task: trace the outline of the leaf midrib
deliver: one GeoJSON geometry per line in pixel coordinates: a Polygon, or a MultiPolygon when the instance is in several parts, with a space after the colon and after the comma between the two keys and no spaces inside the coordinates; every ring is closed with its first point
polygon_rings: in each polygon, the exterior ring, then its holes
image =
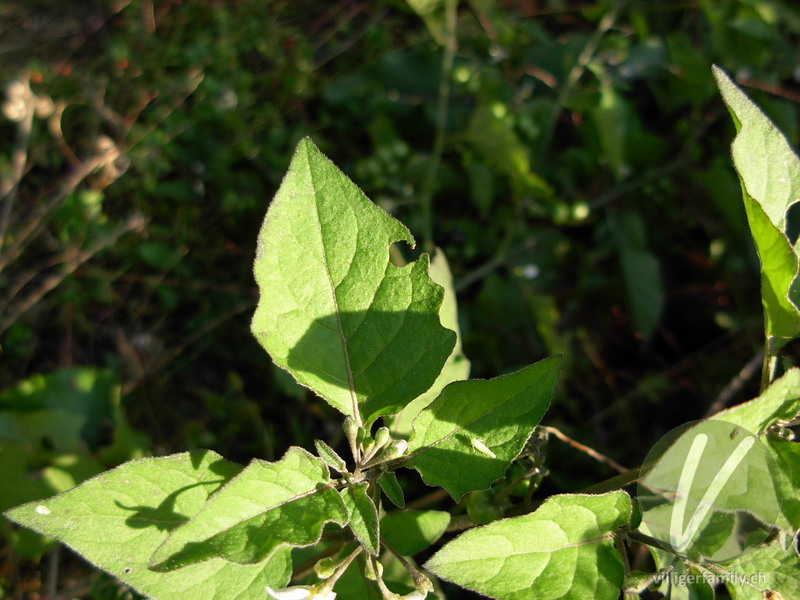
{"type": "Polygon", "coordinates": [[[314,200],[313,204],[323,252],[322,265],[329,284],[337,327],[342,349],[351,401],[351,407],[352,415],[359,427],[363,425],[358,405],[358,400],[355,388],[354,377],[351,366],[347,339],[344,334],[343,327],[336,290],[328,265],[327,248],[317,200],[319,194],[307,149],[306,156],[308,173],[314,195],[314,200]]]}

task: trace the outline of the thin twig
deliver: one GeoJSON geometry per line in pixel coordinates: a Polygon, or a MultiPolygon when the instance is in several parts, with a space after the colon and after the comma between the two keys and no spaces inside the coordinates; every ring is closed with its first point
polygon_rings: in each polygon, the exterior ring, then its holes
{"type": "Polygon", "coordinates": [[[463,531],[478,526],[468,515],[464,514],[464,515],[453,516],[445,531],[450,533],[454,532],[463,531]]]}
{"type": "Polygon", "coordinates": [[[764,356],[763,351],[760,351],[753,356],[737,374],[725,387],[719,394],[707,411],[703,418],[710,417],[725,408],[743,387],[761,368],[764,356]]]}
{"type": "Polygon", "coordinates": [[[145,218],[139,214],[134,214],[122,224],[83,251],[77,251],[67,260],[61,273],[47,277],[37,290],[29,294],[26,298],[15,304],[6,317],[0,324],[0,335],[6,331],[17,319],[29,310],[45,296],[56,288],[82,265],[126,233],[143,229],[145,225],[145,218]]]}
{"type": "Polygon", "coordinates": [[[629,470],[612,459],[577,441],[571,438],[556,428],[545,425],[544,430],[578,450],[588,455],[598,461],[608,465],[620,473],[627,473],[629,470]]]}
{"type": "MultiPolygon", "coordinates": [[[[317,70],[337,57],[349,50],[360,39],[375,28],[390,12],[390,8],[387,7],[373,15],[368,22],[360,31],[343,42],[327,55],[320,59],[314,66],[314,70],[317,70]]],[[[364,4],[365,7],[369,2],[364,4]]]]}
{"type": "Polygon", "coordinates": [[[54,598],[57,596],[58,588],[59,573],[61,550],[61,546],[57,545],[48,555],[47,564],[47,572],[45,586],[45,594],[47,598],[54,598]]]}
{"type": "Polygon", "coordinates": [[[253,308],[257,302],[254,298],[241,303],[224,313],[210,320],[197,330],[185,338],[182,344],[165,354],[158,360],[149,365],[142,377],[123,385],[122,394],[126,395],[130,393],[135,389],[149,376],[155,372],[166,367],[171,362],[184,353],[188,347],[196,343],[211,331],[242,312],[253,308]]]}
{"type": "Polygon", "coordinates": [[[61,203],[74,192],[83,180],[92,173],[115,160],[120,154],[118,149],[93,156],[72,172],[61,184],[41,211],[30,219],[20,230],[13,243],[6,252],[0,255],[0,271],[19,257],[25,248],[42,230],[45,226],[47,218],[61,203]]]}
{"type": "Polygon", "coordinates": [[[590,210],[594,211],[650,183],[663,178],[684,166],[691,158],[698,141],[703,137],[711,126],[717,122],[721,113],[719,109],[714,109],[701,121],[692,128],[692,132],[680,149],[674,159],[657,168],[651,169],[635,179],[628,180],[597,196],[588,202],[590,210]]]}
{"type": "Polygon", "coordinates": [[[447,491],[443,488],[439,488],[407,504],[406,509],[419,509],[427,507],[439,502],[448,497],[447,491]]]}
{"type": "MultiPolygon", "coordinates": [[[[631,574],[631,569],[627,551],[623,538],[619,535],[615,535],[614,538],[615,547],[619,555],[623,565],[623,571],[626,578],[631,574]]],[[[639,596],[634,592],[626,592],[624,594],[627,600],[631,600],[639,596]]]]}
{"type": "Polygon", "coordinates": [[[462,276],[455,281],[453,286],[456,293],[462,292],[462,291],[486,277],[495,271],[503,267],[513,258],[531,249],[536,242],[530,238],[527,238],[518,244],[509,248],[509,244],[501,244],[500,250],[491,259],[462,276]]]}

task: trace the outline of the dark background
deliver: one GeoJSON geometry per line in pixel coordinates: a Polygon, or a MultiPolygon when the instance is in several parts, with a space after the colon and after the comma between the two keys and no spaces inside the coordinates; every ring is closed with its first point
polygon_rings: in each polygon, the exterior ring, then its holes
{"type": "MultiPolygon", "coordinates": [[[[800,8],[777,0],[677,1],[466,0],[458,4],[456,38],[448,36],[443,2],[375,0],[283,1],[27,0],[0,5],[0,76],[9,90],[0,125],[0,430],[0,509],[60,491],[105,468],[136,456],[210,447],[232,460],[278,459],[291,443],[311,449],[315,436],[339,444],[340,415],[274,367],[248,331],[257,295],[251,271],[257,231],[299,139],[307,135],[377,203],[408,225],[423,247],[442,247],[455,277],[464,349],[475,377],[494,377],[558,352],[566,357],[558,395],[544,421],[629,467],[639,464],[653,443],[673,426],[705,416],[715,402],[736,403],[757,394],[763,333],[757,268],[728,151],[734,130],[711,77],[711,64],[724,68],[796,144],[798,131],[800,8]],[[13,97],[29,85],[39,114],[19,121],[13,97]],[[452,64],[440,79],[447,40],[457,43],[452,64]],[[424,20],[410,5],[434,8],[424,20]],[[741,386],[727,387],[748,363],[741,386]]],[[[63,551],[37,562],[50,546],[4,522],[0,528],[0,597],[36,599],[60,589],[95,600],[130,594],[63,551]]],[[[577,491],[615,472],[551,438],[544,493],[577,491]]]]}

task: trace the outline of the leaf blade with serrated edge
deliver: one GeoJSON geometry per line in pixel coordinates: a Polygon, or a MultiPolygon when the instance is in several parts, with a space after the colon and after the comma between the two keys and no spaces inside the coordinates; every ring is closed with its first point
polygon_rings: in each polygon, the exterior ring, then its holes
{"type": "Polygon", "coordinates": [[[341,493],[344,503],[348,510],[349,518],[348,524],[355,536],[370,553],[377,556],[380,549],[380,537],[378,513],[374,503],[367,494],[367,484],[358,484],[346,487],[341,493]]]}
{"type": "Polygon", "coordinates": [[[147,559],[169,535],[169,528],[179,525],[199,511],[212,493],[241,469],[209,450],[134,460],[88,480],[75,488],[49,499],[26,504],[5,512],[9,519],[60,540],[97,566],[149,597],[160,600],[249,600],[263,596],[264,586],[281,587],[287,583],[291,572],[291,559],[287,550],[276,553],[270,561],[248,566],[236,565],[220,559],[213,559],[201,565],[192,565],[178,572],[158,573],[148,570],[147,559]]]}
{"type": "Polygon", "coordinates": [[[289,169],[269,209],[259,235],[254,271],[261,295],[250,329],[278,366],[290,372],[301,384],[311,389],[343,413],[369,424],[378,416],[396,412],[431,386],[454,346],[455,334],[440,325],[438,313],[444,291],[428,277],[428,255],[400,269],[389,263],[389,245],[402,240],[414,245],[409,230],[367,199],[365,195],[306,138],[299,143],[289,169]]]}
{"type": "Polygon", "coordinates": [[[560,356],[554,356],[531,365],[517,372],[488,380],[474,380],[450,383],[433,403],[420,412],[414,422],[414,433],[409,442],[409,453],[404,465],[416,469],[428,485],[443,486],[456,500],[469,491],[486,488],[503,475],[508,466],[517,456],[548,407],[555,388],[561,363],[560,356]]]}
{"type": "Polygon", "coordinates": [[[426,568],[441,578],[494,598],[521,600],[617,600],[623,581],[623,571],[621,559],[614,546],[613,533],[629,521],[631,510],[630,498],[625,492],[617,491],[597,496],[575,494],[550,496],[534,513],[506,519],[469,530],[445,545],[425,564],[426,568]]]}
{"type": "Polygon", "coordinates": [[[797,304],[800,299],[798,276],[798,246],[793,247],[787,236],[787,212],[790,206],[800,200],[800,161],[784,136],[764,114],[730,79],[721,69],[714,67],[713,71],[719,89],[736,125],[737,135],[731,146],[733,161],[741,182],[745,208],[751,231],[761,263],[762,301],[764,307],[767,336],[781,340],[777,347],[800,334],[800,313],[797,304]]]}
{"type": "MultiPolygon", "coordinates": [[[[800,414],[800,369],[792,368],[774,382],[757,398],[720,412],[713,416],[713,420],[724,421],[752,430],[759,436],[759,441],[763,443],[774,460],[779,472],[773,474],[771,488],[782,496],[781,506],[782,520],[778,525],[794,534],[800,527],[800,503],[797,499],[800,488],[800,470],[797,466],[797,459],[800,455],[796,443],[763,436],[768,429],[777,422],[790,420],[800,414]]],[[[762,496],[766,490],[761,490],[762,496]]],[[[753,504],[758,504],[754,498],[753,504]]]]}
{"type": "Polygon", "coordinates": [[[713,419],[729,422],[743,427],[757,434],[762,434],[778,420],[789,420],[800,414],[800,369],[792,368],[781,377],[772,383],[761,395],[756,398],[720,412],[714,415],[713,419]]]}
{"type": "Polygon", "coordinates": [[[324,524],[331,521],[344,525],[347,521],[347,511],[338,493],[332,487],[327,467],[323,461],[300,448],[294,447],[289,449],[281,460],[271,463],[255,459],[238,475],[209,499],[205,506],[195,517],[172,533],[150,558],[150,569],[161,571],[169,571],[217,557],[241,564],[249,564],[261,561],[282,545],[305,546],[318,542],[324,524]]]}
{"type": "Polygon", "coordinates": [[[444,289],[444,298],[439,312],[442,325],[456,333],[456,342],[438,377],[429,389],[406,405],[402,410],[390,419],[390,428],[396,437],[408,437],[411,433],[411,424],[418,413],[438,396],[443,388],[451,382],[465,380],[469,377],[470,362],[463,352],[458,317],[457,301],[453,283],[453,277],[446,257],[441,249],[437,248],[430,265],[429,273],[432,280],[444,289]]]}
{"type": "Polygon", "coordinates": [[[709,574],[716,575],[724,581],[734,600],[762,600],[766,598],[787,600],[796,598],[800,585],[800,559],[795,549],[783,549],[778,540],[769,545],[756,548],[718,569],[709,570],[709,574]],[[768,590],[779,593],[770,595],[763,593],[768,590]]]}

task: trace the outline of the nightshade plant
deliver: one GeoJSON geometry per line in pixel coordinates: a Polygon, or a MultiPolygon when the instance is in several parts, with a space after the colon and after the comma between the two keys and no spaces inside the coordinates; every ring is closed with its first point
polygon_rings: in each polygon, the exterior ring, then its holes
{"type": "Polygon", "coordinates": [[[437,577],[497,599],[612,600],[658,589],[677,598],[712,598],[721,581],[735,599],[798,598],[800,570],[795,537],[800,526],[800,449],[786,425],[800,413],[800,369],[780,367],[780,348],[800,336],[800,248],[788,234],[787,210],[800,196],[800,163],[780,133],[723,73],[714,73],[739,131],[732,150],[761,264],[767,339],[763,393],[758,398],[683,429],[654,451],[641,468],[582,493],[556,495],[529,503],[543,472],[538,426],[554,394],[561,362],[556,356],[491,380],[467,380],[469,365],[458,344],[455,302],[443,256],[395,266],[389,256],[395,242],[415,243],[407,228],[377,207],[307,139],[301,141],[260,232],[254,272],[261,294],[251,331],[279,366],[342,413],[351,455],[347,461],[321,439],[315,442],[316,455],[293,446],[275,463],[255,459],[244,469],[207,450],[131,461],[48,500],[30,503],[6,512],[9,519],[56,538],[146,596],[161,600],[231,600],[324,598],[444,598],[437,577]],[[468,513],[457,525],[444,510],[405,510],[404,491],[394,471],[401,468],[416,470],[426,484],[443,488],[457,502],[466,496],[468,513]],[[631,572],[627,554],[630,543],[645,544],[653,555],[653,572],[631,572]],[[432,545],[448,530],[467,530],[441,546],[420,569],[412,557],[432,545]],[[527,502],[511,503],[511,489],[528,483],[527,502]],[[638,480],[638,500],[621,488],[638,480]]]}

